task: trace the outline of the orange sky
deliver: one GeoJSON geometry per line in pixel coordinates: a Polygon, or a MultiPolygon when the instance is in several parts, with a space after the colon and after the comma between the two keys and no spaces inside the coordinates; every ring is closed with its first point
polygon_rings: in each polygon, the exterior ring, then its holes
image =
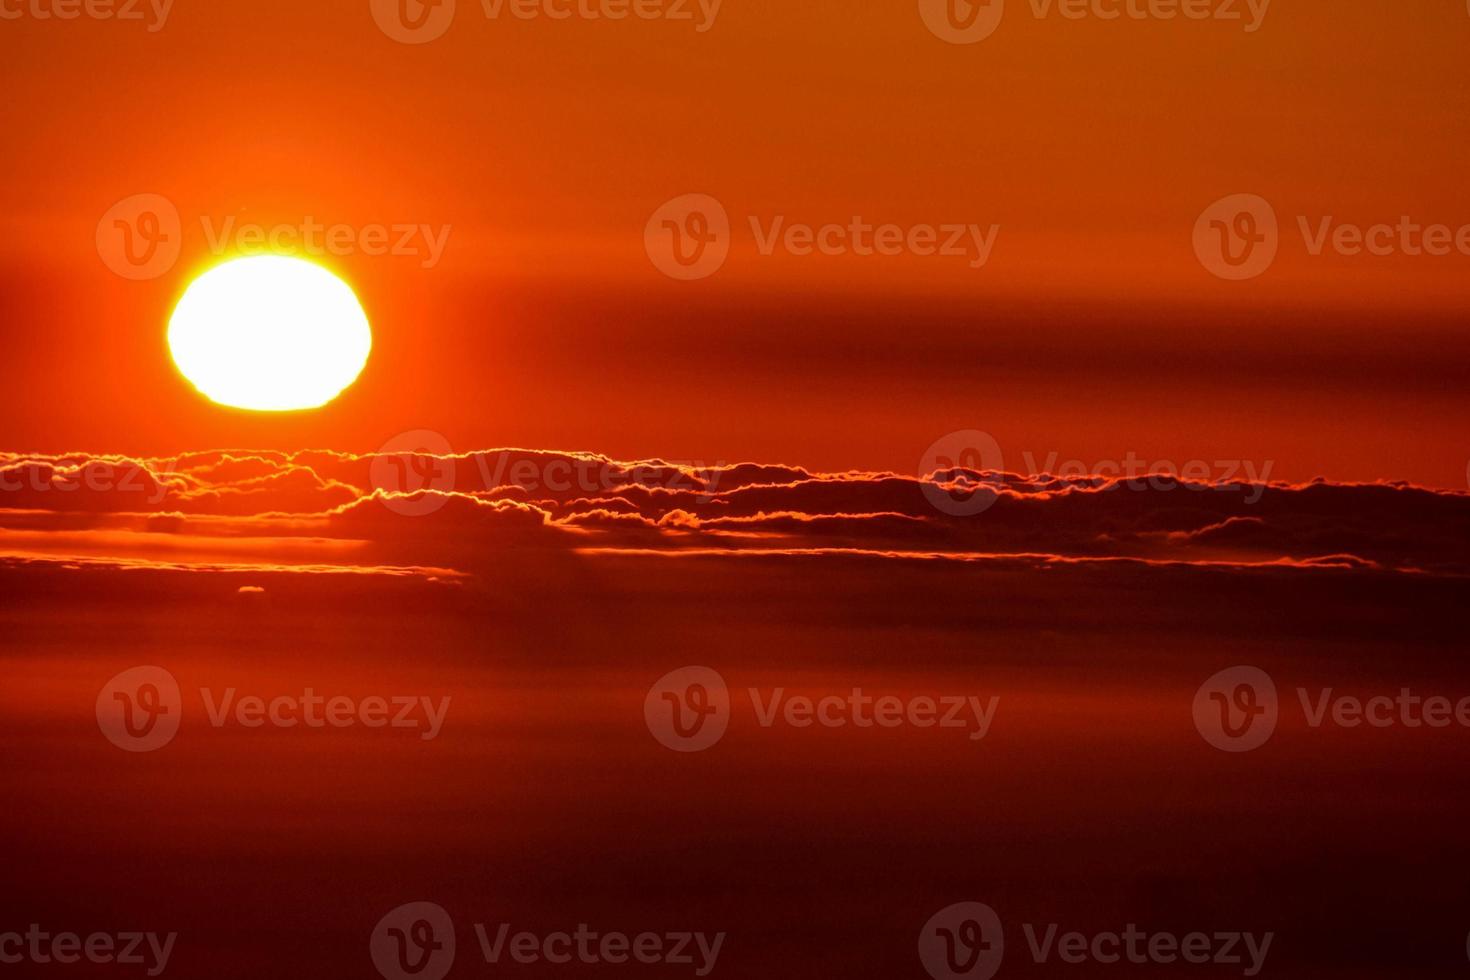
{"type": "Polygon", "coordinates": [[[416,47],[388,39],[363,3],[209,5],[179,0],[159,31],[133,21],[0,19],[7,152],[0,169],[0,323],[6,346],[6,448],[166,453],[210,446],[375,448],[405,429],[436,429],[461,448],[508,444],[596,450],[628,458],[777,459],[824,468],[913,468],[927,445],[956,428],[990,430],[1010,457],[1274,460],[1276,477],[1400,478],[1463,488],[1470,407],[1462,384],[1470,256],[1310,256],[1296,219],[1470,225],[1462,165],[1470,17],[1460,2],[1271,4],[1257,32],[1232,22],[1036,17],[1029,0],[1011,0],[996,35],[975,45],[949,45],[929,33],[913,4],[726,2],[707,32],[687,22],[489,19],[464,0],[444,37],[416,47]],[[378,347],[360,384],[320,413],[283,418],[240,415],[204,403],[171,368],[162,336],[168,313],[190,272],[211,261],[206,230],[236,222],[448,225],[443,261],[424,269],[419,256],[335,257],[373,317],[378,347]],[[789,222],[999,225],[989,262],[981,269],[953,257],[760,254],[750,219],[766,227],[779,215],[789,222]],[[684,283],[663,277],[644,253],[643,226],[663,202],[690,191],[714,195],[732,217],[731,257],[712,279],[684,283]],[[1281,218],[1280,257],[1260,279],[1226,283],[1203,269],[1190,244],[1195,221],[1209,203],[1238,192],[1262,195],[1281,218]],[[168,196],[183,218],[183,256],[165,276],[135,283],[112,274],[96,253],[96,224],[114,203],[144,191],[168,196]]]}

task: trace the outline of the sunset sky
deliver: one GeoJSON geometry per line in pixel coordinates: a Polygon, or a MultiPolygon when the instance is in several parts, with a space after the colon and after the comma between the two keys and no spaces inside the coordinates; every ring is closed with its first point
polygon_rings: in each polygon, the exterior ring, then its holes
{"type": "Polygon", "coordinates": [[[1459,2],[1271,4],[1254,33],[1243,22],[1036,17],[1030,2],[1012,0],[995,35],[973,46],[942,42],[911,4],[725,2],[708,31],[695,21],[493,19],[463,0],[447,33],[428,44],[398,44],[377,27],[367,3],[200,5],[179,1],[156,32],[145,20],[4,21],[7,146],[0,199],[0,316],[5,321],[8,449],[168,454],[204,447],[375,449],[405,429],[436,430],[460,451],[497,445],[907,472],[938,436],[967,427],[993,433],[1014,469],[1033,458],[1270,461],[1277,479],[1403,480],[1464,489],[1470,404],[1463,380],[1470,256],[1310,255],[1297,220],[1470,225],[1470,201],[1459,160],[1470,97],[1463,70],[1470,17],[1459,2]],[[169,362],[162,332],[190,275],[216,261],[208,236],[227,222],[298,225],[310,217],[326,225],[412,224],[447,230],[442,258],[428,269],[421,255],[327,257],[357,290],[374,325],[375,351],[362,380],[325,411],[278,418],[208,410],[169,362]],[[761,254],[754,230],[786,222],[999,225],[988,263],[953,257],[761,254]],[[1259,279],[1225,282],[1201,267],[1190,242],[1196,219],[1211,202],[1241,192],[1265,197],[1281,219],[1280,257],[1259,279]],[[644,251],[643,225],[664,202],[689,192],[713,195],[731,215],[730,259],[711,279],[679,283],[660,274],[644,251]],[[98,259],[97,224],[115,203],[144,192],[166,196],[182,216],[182,254],[160,278],[129,282],[98,259]]]}
{"type": "MultiPolygon", "coordinates": [[[[1470,691],[1464,611],[1470,607],[1470,181],[1470,8],[1457,0],[0,0],[0,386],[0,837],[9,845],[0,908],[0,961],[29,976],[72,938],[148,929],[161,975],[189,980],[706,977],[984,980],[1064,975],[1022,937],[1049,923],[1085,940],[1069,980],[1132,975],[1091,952],[1116,931],[1269,937],[1270,978],[1356,980],[1462,975],[1470,917],[1470,691]],[[591,926],[609,936],[719,936],[719,972],[612,958],[504,963],[477,940],[498,927],[541,938],[591,926]],[[377,724],[386,703],[424,706],[424,725],[377,724]],[[345,702],[343,723],[299,724],[294,710],[345,702]],[[1443,703],[1444,726],[1395,712],[1443,703]]],[[[75,976],[135,976],[89,948],[75,976]]],[[[1184,975],[1151,947],[1141,975],[1184,975]]]]}

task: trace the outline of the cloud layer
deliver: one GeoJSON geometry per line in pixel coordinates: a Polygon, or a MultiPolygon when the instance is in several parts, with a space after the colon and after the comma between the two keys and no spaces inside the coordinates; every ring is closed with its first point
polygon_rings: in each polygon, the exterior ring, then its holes
{"type": "Polygon", "coordinates": [[[791,466],[750,463],[694,467],[660,460],[620,461],[593,454],[510,449],[466,454],[213,451],[142,460],[117,456],[0,454],[0,553],[13,561],[108,560],[224,567],[417,571],[443,579],[472,578],[514,551],[586,556],[615,551],[671,555],[720,553],[855,554],[884,558],[1058,562],[1126,560],[1159,563],[1319,566],[1453,576],[1467,573],[1470,538],[1470,495],[1397,484],[1204,484],[1160,476],[1137,480],[986,472],[959,468],[918,476],[875,472],[817,473],[791,466]]]}

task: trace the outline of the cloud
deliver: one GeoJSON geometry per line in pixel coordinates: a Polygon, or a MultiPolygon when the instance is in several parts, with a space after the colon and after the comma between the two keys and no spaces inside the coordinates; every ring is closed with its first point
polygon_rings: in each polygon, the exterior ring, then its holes
{"type": "Polygon", "coordinates": [[[301,567],[320,555],[329,567],[430,567],[475,573],[529,552],[590,555],[618,551],[682,555],[746,552],[1079,561],[1128,560],[1164,564],[1319,567],[1391,570],[1440,575],[1470,574],[1470,496],[1400,484],[1199,484],[1164,476],[1140,480],[950,470],[923,478],[891,473],[816,473],[792,466],[745,463],[697,466],[659,460],[619,461],[598,454],[509,449],[457,455],[220,451],[153,458],[0,455],[0,548],[9,554],[172,559],[182,553],[200,560],[242,559],[301,567]],[[971,493],[984,494],[988,506],[971,516],[956,516],[971,493]]]}
{"type": "Polygon", "coordinates": [[[44,510],[58,512],[86,512],[105,513],[121,509],[144,511],[158,509],[171,489],[147,462],[116,457],[43,457],[0,454],[0,507],[44,510]]]}

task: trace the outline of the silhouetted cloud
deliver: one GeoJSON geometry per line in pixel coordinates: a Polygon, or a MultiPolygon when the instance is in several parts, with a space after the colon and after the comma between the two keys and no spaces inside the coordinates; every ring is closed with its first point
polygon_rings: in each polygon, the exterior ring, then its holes
{"type": "Polygon", "coordinates": [[[1165,564],[1368,568],[1448,575],[1470,572],[1470,495],[1397,484],[1195,484],[1167,476],[1136,480],[949,470],[921,478],[891,473],[815,473],[796,467],[750,463],[696,468],[660,460],[620,461],[596,454],[511,449],[457,455],[218,451],[158,459],[0,454],[0,553],[16,556],[74,555],[88,559],[235,561],[271,566],[434,568],[477,572],[513,553],[605,554],[614,551],[683,555],[746,552],[1033,561],[1129,560],[1165,564]],[[973,516],[955,516],[971,493],[986,495],[988,506],[973,516]]]}

